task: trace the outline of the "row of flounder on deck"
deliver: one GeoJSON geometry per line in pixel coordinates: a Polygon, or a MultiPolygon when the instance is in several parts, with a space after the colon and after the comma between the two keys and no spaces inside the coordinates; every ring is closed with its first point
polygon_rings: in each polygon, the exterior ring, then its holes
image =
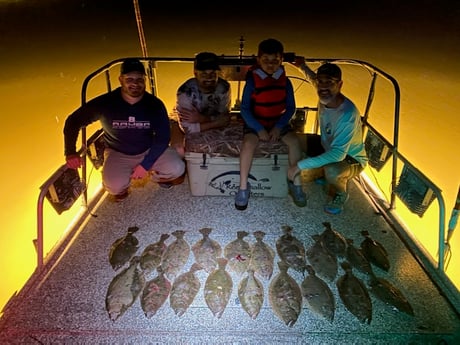
{"type": "Polygon", "coordinates": [[[275,315],[289,327],[294,326],[304,306],[332,323],[337,303],[328,284],[335,281],[340,298],[345,306],[359,321],[370,323],[372,319],[372,301],[368,291],[387,304],[410,315],[414,315],[411,305],[399,289],[387,280],[374,274],[372,265],[388,272],[390,265],[387,252],[380,243],[370,238],[368,232],[362,232],[364,239],[359,248],[325,222],[323,233],[311,237],[316,241],[308,250],[293,234],[291,226],[282,226],[283,234],[276,240],[276,252],[280,259],[278,263],[279,272],[274,277],[275,250],[264,241],[265,232],[254,231],[255,242],[251,244],[244,239],[250,234],[245,231],[237,231],[237,238],[229,243],[222,249],[221,245],[210,237],[212,228],[200,228],[202,238],[191,246],[184,238],[186,232],[178,229],[171,234],[176,238],[169,246],[165,244],[170,234],[162,234],[157,242],[149,245],[138,255],[139,244],[135,234],[137,227],[131,227],[125,236],[116,240],[110,248],[109,261],[115,271],[127,266],[113,278],[106,293],[106,308],[111,320],[116,321],[139,297],[141,306],[146,317],[151,318],[165,303],[169,296],[169,303],[176,315],[181,316],[186,312],[199,292],[202,283],[194,273],[201,269],[208,273],[203,289],[203,295],[208,307],[216,318],[221,318],[229,301],[234,286],[230,271],[241,277],[237,293],[242,307],[252,319],[256,319],[264,302],[264,283],[268,283],[268,300],[275,315]],[[353,272],[353,268],[366,273],[369,279],[367,287],[353,272]],[[304,275],[300,284],[287,272],[290,268],[304,275]],[[181,273],[188,260],[191,251],[196,260],[187,272],[181,273]],[[339,261],[345,273],[337,278],[339,261]],[[146,276],[156,270],[157,274],[153,279],[147,281],[146,276]]]}

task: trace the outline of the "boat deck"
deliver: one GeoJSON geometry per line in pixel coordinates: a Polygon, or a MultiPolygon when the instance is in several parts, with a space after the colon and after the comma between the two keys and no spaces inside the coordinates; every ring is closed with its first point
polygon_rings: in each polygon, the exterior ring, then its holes
{"type": "MultiPolygon", "coordinates": [[[[129,197],[121,203],[114,203],[104,196],[93,212],[98,217],[90,217],[85,226],[75,231],[73,237],[47,264],[42,273],[27,284],[8,306],[0,320],[0,344],[230,344],[323,344],[328,343],[391,344],[458,344],[460,340],[460,325],[458,313],[434,283],[395,231],[375,209],[357,180],[350,183],[351,196],[342,215],[332,216],[324,213],[322,208],[325,198],[321,186],[311,183],[305,186],[309,196],[308,207],[298,209],[289,198],[251,198],[247,210],[241,212],[234,209],[233,198],[224,196],[191,196],[187,179],[184,183],[169,190],[160,189],[154,182],[133,190],[129,197]],[[359,245],[363,239],[360,231],[368,230],[372,238],[382,243],[389,253],[391,266],[388,273],[373,266],[375,274],[390,281],[402,291],[412,305],[415,315],[411,316],[383,303],[372,295],[372,320],[369,324],[361,322],[346,309],[339,296],[335,282],[329,284],[335,298],[336,306],[334,321],[330,322],[313,313],[304,305],[297,322],[290,328],[274,315],[268,299],[268,282],[264,281],[265,298],[262,310],[255,320],[251,319],[239,303],[237,292],[240,277],[232,273],[233,289],[230,300],[221,318],[216,318],[208,308],[203,297],[203,287],[208,273],[200,270],[196,274],[201,282],[201,288],[190,308],[180,317],[174,314],[168,299],[150,320],[144,315],[138,298],[126,312],[115,321],[110,320],[105,307],[106,292],[110,282],[116,274],[109,263],[108,257],[111,244],[126,233],[128,226],[140,227],[135,234],[139,241],[138,255],[149,244],[158,241],[161,234],[181,229],[186,230],[185,238],[191,246],[203,237],[198,230],[207,226],[213,229],[210,237],[218,241],[222,247],[235,239],[237,231],[244,230],[251,234],[244,239],[253,244],[255,240],[253,234],[257,229],[266,232],[264,241],[274,249],[276,240],[282,235],[281,226],[286,224],[293,228],[293,234],[309,248],[313,243],[312,235],[321,233],[324,229],[323,222],[330,222],[333,228],[359,245]]],[[[300,284],[304,276],[291,269],[287,272],[300,284]]],[[[192,252],[183,271],[187,271],[194,261],[192,252]]],[[[366,283],[366,277],[354,268],[353,273],[366,283]]],[[[340,266],[337,278],[345,272],[340,266]]],[[[165,243],[169,244],[174,240],[172,235],[165,243]]],[[[279,271],[275,264],[274,277],[279,271]]],[[[154,272],[147,280],[156,276],[154,272]]],[[[275,263],[280,260],[276,254],[275,263]]]]}

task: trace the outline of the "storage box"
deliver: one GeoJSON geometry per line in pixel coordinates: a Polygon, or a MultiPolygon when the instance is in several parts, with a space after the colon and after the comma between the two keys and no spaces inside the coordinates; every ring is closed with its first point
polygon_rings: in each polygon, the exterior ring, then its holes
{"type": "MultiPolygon", "coordinates": [[[[239,157],[230,157],[212,156],[208,153],[186,152],[185,157],[187,165],[188,175],[191,194],[195,196],[235,196],[239,187],[239,157]]],[[[286,197],[288,192],[287,181],[288,154],[271,154],[262,158],[254,158],[248,180],[251,185],[251,197],[286,197]]]]}

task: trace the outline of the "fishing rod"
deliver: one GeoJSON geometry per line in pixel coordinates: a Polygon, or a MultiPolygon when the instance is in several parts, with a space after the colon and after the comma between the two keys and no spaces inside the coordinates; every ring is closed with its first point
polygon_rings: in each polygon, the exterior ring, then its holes
{"type": "MultiPolygon", "coordinates": [[[[135,13],[137,26],[142,54],[143,57],[146,58],[148,57],[147,45],[146,43],[145,36],[143,28],[142,19],[138,0],[133,0],[133,2],[135,13]]],[[[150,82],[150,86],[152,90],[152,93],[155,93],[156,88],[153,82],[157,79],[153,77],[151,62],[149,59],[148,63],[149,67],[147,73],[148,71],[148,77],[150,82]]]]}

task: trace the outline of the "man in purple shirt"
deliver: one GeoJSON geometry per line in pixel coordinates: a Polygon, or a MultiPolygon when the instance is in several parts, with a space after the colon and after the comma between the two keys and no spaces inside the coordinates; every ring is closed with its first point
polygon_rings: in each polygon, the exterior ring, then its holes
{"type": "Polygon", "coordinates": [[[104,163],[102,171],[102,179],[104,188],[113,196],[115,201],[123,200],[129,193],[129,188],[132,179],[143,179],[150,174],[152,179],[163,187],[169,187],[183,181],[185,169],[185,164],[183,160],[175,150],[169,147],[170,137],[170,126],[166,107],[160,99],[145,91],[145,67],[138,59],[127,59],[122,63],[119,81],[121,86],[114,90],[93,99],[67,117],[64,128],[65,154],[68,167],[75,169],[81,167],[81,158],[76,151],[76,142],[81,128],[99,120],[103,129],[106,146],[104,153],[104,163]]]}

